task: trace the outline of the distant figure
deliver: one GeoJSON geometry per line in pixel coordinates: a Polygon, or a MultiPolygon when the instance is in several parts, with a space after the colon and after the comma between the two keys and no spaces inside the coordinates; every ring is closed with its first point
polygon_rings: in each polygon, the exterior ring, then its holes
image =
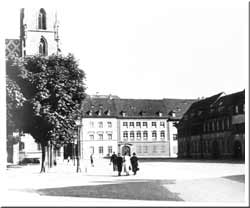
{"type": "Polygon", "coordinates": [[[110,159],[110,163],[113,163],[113,171],[116,171],[117,169],[117,155],[115,153],[114,151],[110,159]]]}
{"type": "Polygon", "coordinates": [[[94,167],[93,152],[90,156],[90,158],[91,166],[94,167]]]}
{"type": "Polygon", "coordinates": [[[139,170],[138,165],[138,159],[135,152],[134,151],[133,155],[130,160],[131,160],[132,170],[135,176],[137,174],[135,173],[139,170]]]}
{"type": "Polygon", "coordinates": [[[68,156],[67,158],[68,164],[70,161],[70,156],[68,156]]]}
{"type": "Polygon", "coordinates": [[[122,166],[123,162],[123,158],[121,157],[120,153],[118,153],[117,160],[117,166],[118,172],[118,176],[121,176],[122,166]]]}
{"type": "Polygon", "coordinates": [[[127,176],[129,175],[129,171],[131,168],[130,155],[129,157],[128,153],[125,153],[124,160],[124,170],[127,176]]]}

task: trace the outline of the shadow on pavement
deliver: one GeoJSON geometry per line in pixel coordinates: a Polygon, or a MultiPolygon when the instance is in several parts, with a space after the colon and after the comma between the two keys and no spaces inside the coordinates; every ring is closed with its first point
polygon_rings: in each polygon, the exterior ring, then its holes
{"type": "Polygon", "coordinates": [[[177,162],[184,163],[221,163],[238,164],[245,164],[245,162],[244,160],[236,159],[190,159],[192,158],[188,159],[172,158],[139,158],[139,161],[142,162],[172,162],[179,163],[177,162]]]}
{"type": "Polygon", "coordinates": [[[223,177],[223,178],[235,181],[242,183],[245,183],[245,175],[236,175],[232,176],[227,176],[223,177]]]}
{"type": "Polygon", "coordinates": [[[112,182],[108,181],[102,181],[109,184],[96,185],[78,186],[55,188],[40,189],[36,190],[40,195],[55,196],[79,197],[90,198],[101,198],[116,199],[139,200],[150,200],[173,201],[183,201],[178,195],[178,193],[173,193],[163,186],[169,184],[173,184],[174,180],[117,180],[112,182]]]}

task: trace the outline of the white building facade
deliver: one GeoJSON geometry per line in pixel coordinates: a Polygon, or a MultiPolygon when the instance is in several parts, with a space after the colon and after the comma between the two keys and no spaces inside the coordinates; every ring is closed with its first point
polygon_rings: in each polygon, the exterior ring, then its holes
{"type": "Polygon", "coordinates": [[[117,123],[118,123],[116,118],[106,118],[102,117],[104,118],[83,118],[82,121],[82,146],[81,144],[83,158],[87,157],[87,158],[93,153],[94,158],[102,158],[106,156],[110,155],[114,152],[117,152],[117,131],[118,133],[117,123]]]}
{"type": "MultiPolygon", "coordinates": [[[[122,99],[110,96],[104,97],[93,97],[89,96],[83,103],[82,118],[82,154],[88,157],[92,152],[96,158],[99,158],[111,156],[112,152],[120,152],[123,156],[126,151],[131,155],[134,151],[140,158],[173,158],[177,157],[178,150],[177,143],[177,130],[175,125],[184,111],[181,110],[183,100],[173,100],[169,99],[159,100],[129,99],[122,99]],[[178,106],[179,112],[178,117],[171,112],[178,106]],[[167,101],[174,103],[174,109],[170,108],[167,101]]],[[[188,106],[192,101],[186,100],[188,106]]]]}
{"type": "Polygon", "coordinates": [[[123,154],[128,150],[130,154],[136,152],[138,156],[143,157],[170,157],[170,141],[168,131],[168,123],[166,118],[155,118],[135,119],[118,119],[119,124],[119,128],[118,130],[119,134],[118,143],[119,151],[123,154]]]}

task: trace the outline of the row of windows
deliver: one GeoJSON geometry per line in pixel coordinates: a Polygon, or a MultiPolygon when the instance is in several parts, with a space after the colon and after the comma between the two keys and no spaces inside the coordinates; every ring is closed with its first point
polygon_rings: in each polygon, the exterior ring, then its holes
{"type": "MultiPolygon", "coordinates": [[[[142,127],[142,126],[147,128],[148,126],[148,122],[123,122],[123,126],[126,127],[136,127],[134,126],[138,127],[142,127]]],[[[97,123],[98,128],[104,128],[104,122],[101,121],[97,123]]],[[[108,128],[111,128],[112,126],[112,122],[108,121],[106,124],[108,128]]],[[[89,124],[91,128],[94,128],[95,126],[94,122],[92,121],[91,120],[89,124]]],[[[151,122],[151,126],[156,128],[157,126],[157,122],[151,122]]],[[[160,122],[159,126],[164,128],[165,126],[165,122],[160,122]]]]}
{"type": "MultiPolygon", "coordinates": [[[[144,153],[165,153],[167,150],[166,145],[160,145],[162,146],[156,145],[150,146],[146,145],[140,146],[139,144],[136,148],[136,152],[139,154],[144,153]]],[[[99,146],[98,148],[98,152],[99,154],[103,154],[104,152],[104,148],[103,146],[99,146]]],[[[112,146],[108,146],[107,148],[107,152],[108,154],[112,154],[113,151],[112,146]]],[[[95,154],[95,150],[94,146],[91,146],[90,148],[93,154],[94,152],[95,154]]]]}
{"type": "Polygon", "coordinates": [[[203,131],[205,132],[218,131],[222,130],[222,131],[230,128],[230,122],[229,118],[224,118],[226,119],[211,120],[204,123],[203,127],[203,131]]]}
{"type": "MultiPolygon", "coordinates": [[[[99,134],[96,136],[99,136],[95,139],[99,140],[103,140],[104,136],[103,138],[103,134],[99,134]]],[[[90,140],[95,140],[94,134],[90,134],[89,137],[90,140]]],[[[107,134],[107,136],[108,140],[112,140],[112,134],[107,134]]]]}
{"type": "MultiPolygon", "coordinates": [[[[148,122],[123,122],[123,126],[126,127],[133,127],[137,126],[135,127],[140,127],[142,126],[147,128],[148,126],[148,122]]],[[[156,128],[157,126],[157,122],[151,122],[151,126],[156,128]]],[[[160,127],[165,127],[165,122],[163,121],[159,123],[160,127]]]]}
{"type": "MultiPolygon", "coordinates": [[[[104,147],[103,146],[99,146],[98,148],[98,152],[99,154],[103,154],[104,152],[104,147]]],[[[112,146],[108,146],[107,148],[107,152],[108,154],[112,154],[113,151],[112,146]]],[[[93,154],[94,152],[95,154],[95,150],[94,146],[91,146],[90,148],[93,154]]]]}
{"type": "MultiPolygon", "coordinates": [[[[98,128],[104,128],[104,122],[101,121],[97,123],[98,128]]],[[[108,121],[106,124],[108,128],[112,128],[112,122],[108,121]]],[[[89,124],[91,128],[94,128],[94,122],[92,121],[91,120],[89,124]]]]}
{"type": "MultiPolygon", "coordinates": [[[[233,106],[233,111],[235,114],[244,113],[245,111],[245,104],[241,104],[243,105],[228,106],[228,111],[232,111],[230,110],[233,106]]],[[[191,118],[195,116],[199,116],[203,113],[202,112],[200,109],[199,111],[190,113],[191,114],[185,115],[184,116],[185,119],[191,118]]],[[[212,113],[216,111],[221,112],[227,107],[223,106],[219,106],[217,109],[213,108],[211,108],[210,107],[209,112],[212,113]]]]}
{"type": "MultiPolygon", "coordinates": [[[[207,153],[211,153],[212,149],[212,146],[210,145],[216,145],[211,143],[213,142],[208,140],[203,140],[202,143],[199,141],[193,141],[191,144],[190,151],[194,153],[201,153],[199,152],[207,153]]],[[[216,143],[216,144],[220,150],[221,152],[228,153],[230,152],[230,140],[224,141],[225,140],[221,140],[216,143]]],[[[186,152],[187,150],[187,145],[184,144],[186,143],[181,143],[180,142],[179,147],[180,152],[186,152]]]]}
{"type": "MultiPolygon", "coordinates": [[[[135,140],[134,139],[136,135],[137,140],[140,140],[142,136],[144,140],[147,140],[148,138],[148,132],[146,131],[140,132],[142,131],[133,132],[135,131],[127,132],[129,131],[124,131],[123,134],[123,139],[126,140],[128,139],[128,134],[131,140],[135,140]]],[[[157,138],[157,131],[152,131],[151,134],[152,137],[155,141],[157,138]]],[[[160,131],[160,137],[161,139],[165,139],[165,131],[160,131]]]]}
{"type": "Polygon", "coordinates": [[[136,145],[136,151],[138,154],[145,153],[165,153],[167,149],[166,150],[166,145],[160,145],[162,146],[156,145],[151,146],[145,145],[141,145],[143,146],[138,145],[137,147],[136,145]]]}

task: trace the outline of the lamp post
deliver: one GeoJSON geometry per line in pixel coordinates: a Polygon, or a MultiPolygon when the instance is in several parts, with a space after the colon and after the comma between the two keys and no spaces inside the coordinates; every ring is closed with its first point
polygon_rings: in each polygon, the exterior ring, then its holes
{"type": "Polygon", "coordinates": [[[80,138],[81,122],[81,118],[76,121],[77,129],[77,153],[76,157],[77,161],[77,168],[76,172],[81,172],[80,163],[80,155],[81,149],[80,138]]]}

